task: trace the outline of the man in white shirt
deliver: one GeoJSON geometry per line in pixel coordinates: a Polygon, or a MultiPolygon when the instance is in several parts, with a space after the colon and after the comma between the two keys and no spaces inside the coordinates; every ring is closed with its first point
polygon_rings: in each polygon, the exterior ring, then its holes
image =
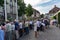
{"type": "Polygon", "coordinates": [[[38,33],[37,22],[37,20],[35,20],[34,23],[34,27],[35,37],[37,37],[38,33]]]}
{"type": "Polygon", "coordinates": [[[12,31],[12,40],[15,40],[15,26],[13,22],[11,22],[11,25],[12,29],[11,27],[12,31]]]}
{"type": "Polygon", "coordinates": [[[40,29],[40,21],[38,20],[36,21],[37,27],[37,31],[41,30],[40,29]]]}
{"type": "Polygon", "coordinates": [[[25,22],[25,34],[29,34],[29,21],[27,19],[25,22]]]}
{"type": "Polygon", "coordinates": [[[11,26],[13,31],[15,30],[15,26],[13,22],[11,22],[11,26]]]}
{"type": "Polygon", "coordinates": [[[37,23],[35,21],[34,26],[34,31],[37,31],[37,23]]]}
{"type": "Polygon", "coordinates": [[[21,20],[19,23],[19,36],[22,37],[23,33],[23,24],[21,20]]]}
{"type": "Polygon", "coordinates": [[[12,30],[11,27],[12,29],[11,24],[8,20],[6,23],[6,40],[12,40],[12,30]]]}

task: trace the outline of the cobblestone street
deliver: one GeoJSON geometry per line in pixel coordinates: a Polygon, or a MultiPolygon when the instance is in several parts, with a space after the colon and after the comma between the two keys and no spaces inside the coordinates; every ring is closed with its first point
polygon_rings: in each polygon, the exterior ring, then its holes
{"type": "Polygon", "coordinates": [[[39,37],[37,38],[34,37],[34,31],[31,30],[30,34],[28,35],[26,35],[20,38],[20,40],[60,40],[60,29],[59,28],[54,26],[55,27],[51,27],[44,32],[40,32],[39,35],[39,37]]]}

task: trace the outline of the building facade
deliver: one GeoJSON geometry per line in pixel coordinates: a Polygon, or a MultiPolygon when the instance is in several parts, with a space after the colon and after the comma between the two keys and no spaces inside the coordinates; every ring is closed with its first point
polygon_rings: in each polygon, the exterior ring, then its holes
{"type": "MultiPolygon", "coordinates": [[[[8,18],[6,19],[11,19],[12,17],[13,21],[16,17],[16,12],[17,14],[16,9],[16,0],[5,0],[7,1],[6,6],[6,10],[7,16],[8,18]]],[[[0,7],[0,17],[1,15],[0,20],[1,22],[1,18],[4,20],[5,20],[5,13],[3,7],[0,7]],[[4,18],[2,18],[2,17],[3,17],[4,18]]]]}
{"type": "Polygon", "coordinates": [[[34,9],[33,8],[33,12],[32,17],[40,17],[40,12],[38,10],[34,9]]]}
{"type": "Polygon", "coordinates": [[[55,5],[54,8],[49,11],[50,12],[46,14],[50,17],[48,18],[50,18],[60,10],[60,8],[55,5]]]}

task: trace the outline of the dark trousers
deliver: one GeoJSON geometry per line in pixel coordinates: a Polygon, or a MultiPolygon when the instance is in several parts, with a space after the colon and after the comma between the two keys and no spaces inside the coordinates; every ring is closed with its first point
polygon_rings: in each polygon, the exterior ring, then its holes
{"type": "Polygon", "coordinates": [[[29,29],[33,29],[33,25],[31,23],[29,26],[29,29]]]}
{"type": "Polygon", "coordinates": [[[27,27],[25,27],[25,33],[28,34],[29,34],[29,28],[27,27]]]}
{"type": "Polygon", "coordinates": [[[19,29],[19,36],[22,37],[23,33],[23,29],[19,29]]]}
{"type": "Polygon", "coordinates": [[[44,28],[42,24],[40,27],[40,31],[44,31],[44,28]]]}
{"type": "Polygon", "coordinates": [[[37,31],[40,31],[40,27],[37,27],[37,31]]]}

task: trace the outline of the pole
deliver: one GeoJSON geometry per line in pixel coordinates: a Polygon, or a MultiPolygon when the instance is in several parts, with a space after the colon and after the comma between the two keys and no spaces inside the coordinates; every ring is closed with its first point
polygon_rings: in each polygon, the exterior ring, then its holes
{"type": "Polygon", "coordinates": [[[18,20],[18,6],[17,8],[18,4],[17,6],[17,0],[16,1],[16,20],[18,20]]]}
{"type": "Polygon", "coordinates": [[[7,17],[6,6],[6,0],[4,0],[4,4],[5,16],[5,21],[7,21],[7,17]]]}

